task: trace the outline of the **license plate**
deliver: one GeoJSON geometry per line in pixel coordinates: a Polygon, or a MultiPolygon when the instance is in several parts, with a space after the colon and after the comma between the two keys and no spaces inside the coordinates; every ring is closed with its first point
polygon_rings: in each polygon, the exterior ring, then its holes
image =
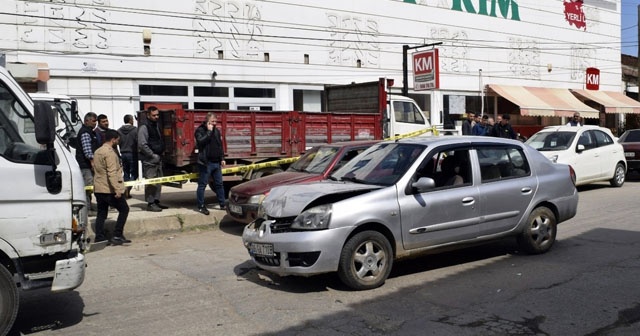
{"type": "Polygon", "coordinates": [[[238,214],[242,214],[242,210],[241,206],[230,204],[229,203],[229,208],[230,212],[238,214]]]}
{"type": "Polygon", "coordinates": [[[274,256],[273,248],[273,244],[259,243],[252,243],[250,246],[250,252],[252,255],[256,255],[272,257],[274,256]]]}
{"type": "Polygon", "coordinates": [[[636,157],[635,156],[635,152],[625,152],[625,157],[632,158],[636,157]]]}

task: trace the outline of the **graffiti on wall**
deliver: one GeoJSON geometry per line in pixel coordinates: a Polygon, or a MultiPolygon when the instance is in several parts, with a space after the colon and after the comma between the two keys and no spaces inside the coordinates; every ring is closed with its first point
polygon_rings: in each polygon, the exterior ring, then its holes
{"type": "Polygon", "coordinates": [[[510,51],[508,57],[509,69],[512,75],[525,79],[540,79],[540,55],[541,53],[537,42],[533,40],[510,37],[507,42],[507,47],[510,51]]]}
{"type": "Polygon", "coordinates": [[[349,15],[342,15],[334,13],[326,13],[327,23],[326,29],[329,33],[328,52],[328,64],[354,66],[359,60],[362,67],[377,68],[380,66],[380,46],[378,40],[380,32],[378,21],[367,18],[349,15]]]}
{"type": "Polygon", "coordinates": [[[264,30],[260,8],[252,2],[209,0],[195,0],[194,6],[193,33],[195,38],[194,56],[210,58],[218,57],[218,51],[229,51],[225,58],[250,60],[257,59],[264,48],[263,43],[260,37],[264,30]]]}
{"type": "Polygon", "coordinates": [[[462,30],[451,30],[447,28],[431,28],[429,34],[430,38],[435,41],[448,41],[448,42],[446,47],[439,47],[440,70],[443,72],[460,73],[468,73],[469,69],[469,64],[468,57],[470,50],[468,43],[469,37],[466,31],[462,30]]]}
{"type": "Polygon", "coordinates": [[[572,80],[583,81],[585,78],[586,69],[590,67],[594,67],[596,65],[595,62],[596,51],[593,49],[588,49],[581,45],[571,45],[571,67],[570,71],[572,80]]]}
{"type": "Polygon", "coordinates": [[[19,14],[19,41],[24,49],[35,49],[49,51],[103,51],[110,48],[110,35],[106,26],[110,18],[109,13],[101,7],[109,6],[109,0],[89,0],[85,1],[65,0],[52,0],[46,3],[26,2],[18,3],[17,13],[19,14]]]}

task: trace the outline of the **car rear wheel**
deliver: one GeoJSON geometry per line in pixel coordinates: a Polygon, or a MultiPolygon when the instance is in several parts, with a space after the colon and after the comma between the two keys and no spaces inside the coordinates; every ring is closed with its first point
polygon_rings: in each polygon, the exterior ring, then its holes
{"type": "Polygon", "coordinates": [[[530,254],[539,254],[547,252],[552,246],[556,240],[557,228],[557,221],[553,212],[546,207],[539,207],[534,209],[527,220],[527,225],[518,237],[518,244],[524,251],[530,254]]]}
{"type": "Polygon", "coordinates": [[[610,181],[611,186],[616,187],[620,187],[624,184],[625,180],[625,168],[623,164],[622,163],[618,163],[615,169],[614,176],[610,181]]]}
{"type": "Polygon", "coordinates": [[[12,326],[17,314],[19,302],[18,294],[18,290],[10,272],[5,267],[0,265],[0,335],[4,335],[8,333],[12,326]]]}
{"type": "Polygon", "coordinates": [[[390,244],[386,237],[380,233],[375,231],[363,231],[350,238],[342,249],[339,265],[338,274],[342,282],[353,289],[360,290],[372,289],[381,286],[386,280],[391,270],[393,260],[392,249],[390,244]]]}

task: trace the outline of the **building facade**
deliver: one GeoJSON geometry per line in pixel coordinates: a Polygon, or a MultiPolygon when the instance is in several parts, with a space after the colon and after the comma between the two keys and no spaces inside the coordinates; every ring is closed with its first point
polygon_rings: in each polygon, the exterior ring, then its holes
{"type": "MultiPolygon", "coordinates": [[[[409,93],[430,116],[432,124],[442,124],[449,118],[456,122],[468,111],[485,114],[513,113],[512,123],[533,126],[563,122],[565,117],[579,110],[594,123],[605,123],[606,108],[571,91],[585,89],[588,68],[597,68],[599,91],[624,93],[620,61],[620,0],[372,0],[367,1],[321,0],[293,1],[243,0],[134,1],[116,0],[56,0],[46,1],[0,0],[0,50],[13,73],[29,84],[30,90],[41,89],[78,98],[80,110],[108,114],[114,128],[122,124],[122,116],[142,109],[145,103],[179,103],[188,108],[322,111],[323,85],[373,81],[381,77],[395,79],[394,92],[401,93],[405,76],[409,93]],[[413,54],[438,49],[439,86],[423,90],[414,88],[414,70],[421,65],[413,62],[413,54]],[[403,46],[408,46],[407,75],[403,73],[403,46]],[[567,93],[576,100],[554,105],[553,101],[568,100],[567,93]],[[548,101],[544,106],[536,106],[536,100],[548,101]]],[[[617,109],[612,115],[639,111],[617,109]]]]}

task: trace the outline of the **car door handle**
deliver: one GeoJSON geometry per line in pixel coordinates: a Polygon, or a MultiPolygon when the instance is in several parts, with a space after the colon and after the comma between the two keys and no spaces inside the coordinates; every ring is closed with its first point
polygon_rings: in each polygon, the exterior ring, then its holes
{"type": "Polygon", "coordinates": [[[521,193],[526,194],[528,194],[532,192],[532,188],[530,187],[525,187],[521,188],[521,193]]]}
{"type": "Polygon", "coordinates": [[[475,198],[473,197],[466,197],[462,199],[462,204],[465,206],[473,205],[475,202],[475,198]]]}

